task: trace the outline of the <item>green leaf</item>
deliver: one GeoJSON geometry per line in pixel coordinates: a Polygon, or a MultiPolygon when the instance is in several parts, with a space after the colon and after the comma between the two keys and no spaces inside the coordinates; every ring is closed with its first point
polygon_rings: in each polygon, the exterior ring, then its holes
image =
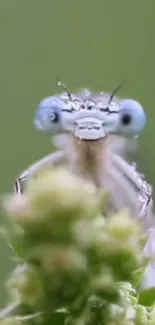
{"type": "Polygon", "coordinates": [[[142,290],[139,294],[139,304],[141,304],[145,306],[153,306],[151,305],[155,304],[155,287],[153,287],[146,289],[142,290]]]}

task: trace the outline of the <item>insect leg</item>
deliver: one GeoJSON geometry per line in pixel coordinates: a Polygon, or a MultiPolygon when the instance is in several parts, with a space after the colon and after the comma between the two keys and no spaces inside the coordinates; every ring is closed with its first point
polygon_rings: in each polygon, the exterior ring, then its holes
{"type": "Polygon", "coordinates": [[[145,220],[149,223],[149,221],[154,220],[154,215],[152,209],[153,202],[152,195],[152,186],[146,182],[144,175],[140,174],[136,169],[135,166],[132,166],[125,161],[124,159],[119,156],[113,153],[112,158],[114,162],[117,167],[128,181],[131,186],[136,189],[137,194],[137,198],[141,204],[141,207],[139,213],[139,217],[145,220]]]}
{"type": "Polygon", "coordinates": [[[47,156],[46,156],[35,163],[31,165],[24,171],[20,174],[20,175],[16,180],[14,185],[14,189],[15,193],[21,195],[23,192],[23,187],[24,183],[28,178],[32,176],[44,167],[50,165],[55,165],[58,163],[60,163],[65,156],[65,155],[64,151],[57,151],[53,153],[47,156]]]}

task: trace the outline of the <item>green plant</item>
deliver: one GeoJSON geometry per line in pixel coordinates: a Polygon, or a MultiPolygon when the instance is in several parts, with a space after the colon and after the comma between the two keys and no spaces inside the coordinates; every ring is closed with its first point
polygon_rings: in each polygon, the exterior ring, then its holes
{"type": "MultiPolygon", "coordinates": [[[[153,290],[151,306],[147,306],[140,304],[140,296],[138,289],[142,274],[147,262],[146,258],[143,253],[143,242],[141,228],[137,221],[130,218],[126,210],[107,219],[101,215],[106,210],[107,194],[99,193],[94,186],[64,170],[59,168],[44,171],[26,183],[25,193],[21,196],[13,195],[4,196],[4,210],[8,223],[6,236],[15,253],[16,267],[11,274],[7,282],[8,296],[8,306],[0,312],[0,325],[11,325],[34,324],[45,325],[50,324],[71,325],[155,325],[155,309],[152,304],[155,295],[153,290]]],[[[143,291],[142,300],[147,296],[143,291]]]]}

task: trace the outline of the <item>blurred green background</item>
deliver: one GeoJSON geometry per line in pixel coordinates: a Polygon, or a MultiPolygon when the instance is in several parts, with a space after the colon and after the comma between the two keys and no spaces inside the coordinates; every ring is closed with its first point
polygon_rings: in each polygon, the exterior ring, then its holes
{"type": "MultiPolygon", "coordinates": [[[[51,144],[49,137],[35,130],[32,122],[35,109],[39,101],[44,97],[60,91],[57,86],[57,80],[62,79],[71,90],[84,86],[99,90],[113,90],[122,79],[126,81],[118,95],[135,98],[141,102],[146,109],[148,117],[148,123],[140,138],[138,156],[139,168],[146,174],[149,181],[154,184],[155,180],[154,164],[155,160],[154,142],[155,132],[155,110],[154,106],[155,98],[155,0],[149,0],[64,0],[0,0],[0,83],[1,87],[0,98],[0,144],[1,148],[0,189],[1,194],[12,189],[14,178],[30,163],[50,152],[51,144]]],[[[1,307],[4,302],[4,280],[11,268],[10,251],[1,238],[0,243],[0,273],[1,277],[0,298],[1,307]]]]}

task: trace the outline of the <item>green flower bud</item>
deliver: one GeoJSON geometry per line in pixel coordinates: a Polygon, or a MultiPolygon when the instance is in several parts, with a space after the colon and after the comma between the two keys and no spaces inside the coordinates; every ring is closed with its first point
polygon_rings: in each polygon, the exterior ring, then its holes
{"type": "Polygon", "coordinates": [[[28,305],[32,307],[40,306],[43,303],[44,299],[44,291],[43,280],[41,277],[39,272],[35,266],[31,266],[27,264],[19,264],[12,273],[10,278],[7,283],[7,285],[12,301],[17,304],[24,304],[28,305]]]}
{"type": "Polygon", "coordinates": [[[97,192],[95,187],[91,184],[86,182],[82,179],[73,175],[65,170],[57,168],[59,169],[52,169],[38,175],[36,179],[28,182],[26,194],[27,194],[31,201],[31,204],[36,212],[40,215],[50,215],[51,218],[62,215],[62,216],[66,216],[66,214],[73,218],[77,218],[80,214],[90,215],[99,208],[99,200],[97,197],[97,192]]]}
{"type": "Polygon", "coordinates": [[[141,305],[137,305],[135,308],[136,312],[135,323],[137,325],[146,325],[148,320],[148,315],[147,311],[145,307],[141,305]]]}
{"type": "Polygon", "coordinates": [[[63,273],[80,272],[80,271],[85,272],[87,265],[85,256],[79,251],[73,247],[53,246],[55,245],[46,244],[44,244],[37,247],[32,250],[31,259],[38,260],[43,270],[47,273],[51,275],[56,273],[57,275],[57,272],[63,273]]]}
{"type": "Polygon", "coordinates": [[[135,239],[139,239],[139,237],[141,234],[141,229],[138,222],[135,220],[133,221],[129,216],[128,211],[125,210],[120,213],[108,218],[106,225],[106,228],[109,234],[121,240],[131,240],[133,236],[133,240],[135,239]]]}

